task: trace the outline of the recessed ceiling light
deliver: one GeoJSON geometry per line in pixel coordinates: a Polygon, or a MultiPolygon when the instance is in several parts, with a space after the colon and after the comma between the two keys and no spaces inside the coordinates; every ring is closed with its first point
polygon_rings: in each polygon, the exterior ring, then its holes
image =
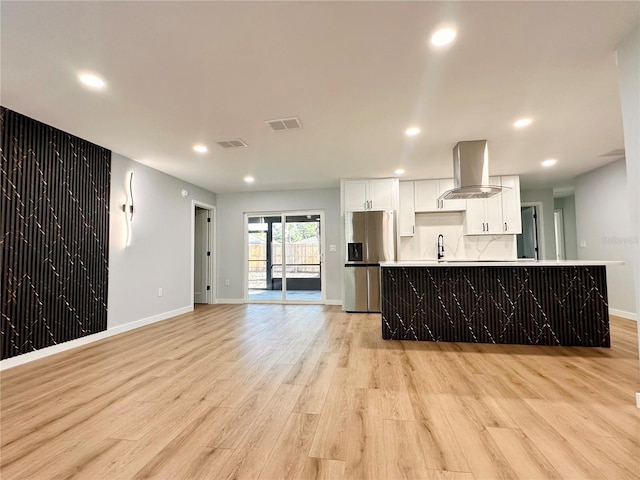
{"type": "Polygon", "coordinates": [[[394,173],[397,175],[403,175],[405,172],[405,170],[401,168],[397,169],[396,169],[394,173]]]}
{"type": "Polygon", "coordinates": [[[208,152],[208,148],[204,145],[200,144],[197,144],[193,146],[193,150],[199,153],[206,153],[208,152]]]}
{"type": "Polygon", "coordinates": [[[528,126],[534,121],[530,118],[522,118],[520,119],[519,119],[513,123],[513,126],[517,128],[523,128],[528,126]]]}
{"type": "Polygon", "coordinates": [[[541,162],[541,165],[546,168],[550,167],[556,164],[558,160],[554,159],[548,159],[541,162]]]}
{"type": "Polygon", "coordinates": [[[106,82],[100,77],[94,74],[86,73],[79,73],[78,76],[79,81],[84,85],[92,89],[98,90],[105,88],[106,82]]]}
{"type": "Polygon", "coordinates": [[[420,128],[416,127],[411,127],[405,130],[405,135],[410,136],[414,136],[420,133],[420,128]]]}
{"type": "Polygon", "coordinates": [[[431,43],[436,46],[442,46],[450,44],[456,37],[457,33],[454,29],[450,28],[443,28],[434,32],[431,37],[431,43]]]}
{"type": "Polygon", "coordinates": [[[245,178],[244,176],[244,181],[247,183],[251,183],[255,181],[254,177],[250,176],[246,176],[245,178]]]}

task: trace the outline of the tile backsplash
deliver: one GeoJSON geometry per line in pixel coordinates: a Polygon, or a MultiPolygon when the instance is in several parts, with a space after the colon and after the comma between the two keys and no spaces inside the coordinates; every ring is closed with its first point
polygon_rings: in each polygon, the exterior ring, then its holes
{"type": "Polygon", "coordinates": [[[513,260],[517,259],[516,240],[516,235],[490,235],[468,236],[463,235],[464,212],[417,213],[415,219],[415,235],[411,237],[401,237],[398,254],[400,260],[429,260],[437,258],[437,238],[441,233],[444,237],[444,251],[445,259],[490,260],[513,260]]]}

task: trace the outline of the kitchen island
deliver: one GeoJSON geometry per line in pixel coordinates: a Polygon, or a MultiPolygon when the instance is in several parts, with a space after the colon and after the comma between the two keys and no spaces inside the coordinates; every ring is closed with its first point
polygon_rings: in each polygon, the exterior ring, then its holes
{"type": "Polygon", "coordinates": [[[381,291],[382,335],[384,339],[402,340],[572,346],[609,347],[610,342],[606,276],[606,266],[620,264],[624,262],[582,261],[400,261],[381,263],[381,291]]]}

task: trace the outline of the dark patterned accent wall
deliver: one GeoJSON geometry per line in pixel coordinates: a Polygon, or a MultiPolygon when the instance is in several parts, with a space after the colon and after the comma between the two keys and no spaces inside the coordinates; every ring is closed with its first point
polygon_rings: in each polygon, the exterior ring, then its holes
{"type": "Polygon", "coordinates": [[[610,339],[605,266],[531,266],[512,267],[492,266],[462,267],[403,267],[381,268],[382,334],[384,339],[509,344],[610,347],[610,339]]]}
{"type": "Polygon", "coordinates": [[[107,310],[110,168],[111,151],[5,108],[1,106],[1,221],[1,312],[2,360],[105,330],[107,325],[107,310]]]}

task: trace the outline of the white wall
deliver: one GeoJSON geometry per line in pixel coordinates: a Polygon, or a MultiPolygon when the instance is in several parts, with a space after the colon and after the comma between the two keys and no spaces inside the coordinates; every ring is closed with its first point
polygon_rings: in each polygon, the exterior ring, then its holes
{"type": "Polygon", "coordinates": [[[324,211],[325,223],[325,268],[326,302],[331,303],[340,303],[342,295],[342,265],[340,253],[342,242],[341,238],[340,189],[316,189],[272,192],[226,193],[217,194],[217,259],[218,263],[217,276],[217,296],[220,301],[241,301],[244,297],[244,287],[243,282],[245,268],[244,261],[244,213],[259,212],[303,211],[307,210],[324,211]],[[330,252],[328,245],[336,245],[336,252],[330,252]],[[228,278],[229,286],[224,284],[228,278]]]}
{"type": "Polygon", "coordinates": [[[553,218],[554,205],[553,189],[533,189],[531,190],[521,190],[521,203],[525,203],[542,202],[542,211],[544,235],[544,255],[543,260],[556,260],[554,216],[553,218]]]}
{"type": "Polygon", "coordinates": [[[625,262],[625,266],[613,266],[607,267],[609,302],[610,308],[633,314],[637,313],[636,306],[636,289],[634,283],[633,266],[637,260],[638,246],[638,236],[633,234],[630,222],[630,212],[627,191],[627,181],[625,161],[619,160],[577,177],[575,181],[576,220],[578,244],[578,256],[580,260],[621,260],[625,262]],[[581,247],[581,242],[586,242],[586,247],[581,247]]]}
{"type": "Polygon", "coordinates": [[[186,309],[192,308],[191,273],[191,236],[192,198],[214,206],[216,201],[215,194],[150,168],[113,152],[111,175],[108,315],[107,319],[108,329],[186,309]],[[133,191],[135,206],[130,246],[125,247],[125,218],[121,208],[126,198],[126,187],[130,172],[134,172],[133,191]],[[181,195],[182,188],[188,190],[189,194],[186,198],[181,195]],[[158,290],[163,287],[163,296],[158,298],[158,290]]]}

